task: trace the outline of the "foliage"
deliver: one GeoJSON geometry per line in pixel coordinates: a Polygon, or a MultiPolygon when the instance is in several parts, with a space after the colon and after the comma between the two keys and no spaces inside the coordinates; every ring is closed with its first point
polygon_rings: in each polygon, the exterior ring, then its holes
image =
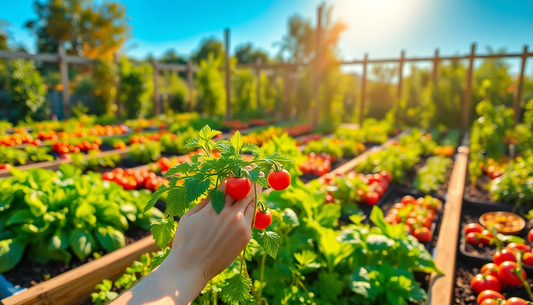
{"type": "Polygon", "coordinates": [[[34,5],[38,18],[26,23],[26,27],[37,34],[37,47],[40,52],[49,53],[56,53],[61,42],[67,42],[71,47],[68,53],[91,58],[102,58],[112,59],[113,53],[119,49],[129,36],[130,29],[126,22],[125,5],[110,1],[99,4],[89,0],[75,0],[71,1],[48,1],[44,3],[36,1],[34,5]]]}
{"type": "Polygon", "coordinates": [[[275,135],[269,140],[261,146],[261,151],[262,149],[264,155],[271,155],[277,152],[286,157],[295,161],[293,162],[280,162],[283,166],[291,175],[291,183],[295,183],[301,174],[298,165],[303,162],[305,158],[301,151],[297,148],[296,141],[287,134],[283,133],[282,135],[277,136],[275,135]]]}
{"type": "Polygon", "coordinates": [[[194,150],[191,148],[184,148],[184,146],[189,139],[198,135],[198,132],[193,128],[189,126],[189,128],[182,132],[178,132],[174,134],[166,133],[161,135],[159,141],[161,144],[161,151],[165,153],[181,154],[185,154],[194,150]]]}
{"type": "Polygon", "coordinates": [[[95,171],[101,168],[111,167],[115,167],[119,164],[120,160],[120,155],[116,154],[105,156],[99,156],[99,151],[90,150],[86,155],[82,153],[76,153],[70,154],[72,161],[72,165],[82,170],[82,171],[95,170],[95,171]]]}
{"type": "Polygon", "coordinates": [[[33,119],[43,116],[45,109],[45,100],[46,88],[38,71],[35,69],[33,61],[29,61],[21,59],[14,60],[10,60],[8,66],[8,75],[10,75],[7,81],[7,86],[9,97],[10,108],[16,108],[18,118],[24,118],[29,117],[33,119]]]}
{"type": "Polygon", "coordinates": [[[175,113],[184,112],[189,109],[190,98],[190,94],[189,89],[185,81],[181,78],[177,72],[165,71],[163,73],[163,77],[158,78],[159,86],[158,90],[162,94],[167,94],[167,109],[175,113]]]}
{"type": "Polygon", "coordinates": [[[136,143],[131,145],[127,158],[128,159],[138,163],[145,164],[158,160],[161,156],[161,148],[162,150],[161,143],[154,141],[149,141],[144,143],[136,143]]]}
{"type": "Polygon", "coordinates": [[[113,61],[97,59],[93,67],[93,77],[95,80],[95,91],[94,89],[95,103],[98,109],[95,109],[95,114],[113,116],[116,109],[116,97],[117,91],[115,85],[118,79],[118,74],[117,67],[113,61]]]}
{"type": "Polygon", "coordinates": [[[224,83],[219,68],[221,67],[222,59],[221,57],[215,57],[212,53],[207,59],[200,62],[200,68],[196,73],[196,84],[198,89],[200,102],[202,105],[205,112],[210,116],[217,115],[224,115],[226,110],[224,83]]]}
{"type": "Polygon", "coordinates": [[[7,164],[14,165],[18,165],[18,164],[22,165],[26,164],[26,163],[28,159],[28,154],[26,151],[19,149],[11,147],[0,145],[0,164],[9,163],[7,164]]]}
{"type": "Polygon", "coordinates": [[[410,133],[402,136],[399,140],[399,144],[409,148],[419,149],[421,154],[425,155],[429,155],[433,153],[437,144],[433,139],[431,134],[426,134],[417,128],[413,128],[410,133]]]}
{"type": "Polygon", "coordinates": [[[110,252],[124,246],[125,242],[124,231],[131,226],[148,229],[151,223],[161,219],[161,213],[154,209],[147,209],[148,213],[143,214],[143,208],[150,195],[147,193],[135,191],[129,192],[113,182],[102,181],[99,174],[81,175],[81,170],[63,163],[58,172],[41,169],[32,169],[25,172],[12,168],[13,177],[0,180],[2,221],[0,248],[0,272],[5,272],[15,267],[21,259],[25,251],[29,260],[44,263],[50,260],[58,260],[68,264],[73,252],[82,262],[95,251],[104,250],[110,252]]]}
{"type": "Polygon", "coordinates": [[[405,173],[410,169],[419,161],[419,157],[423,150],[418,146],[414,144],[408,147],[396,145],[391,145],[380,151],[371,154],[363,161],[357,165],[357,172],[372,173],[378,173],[381,171],[387,171],[393,176],[393,180],[401,184],[404,184],[405,173]]]}
{"type": "Polygon", "coordinates": [[[236,73],[233,78],[233,86],[234,92],[232,95],[232,113],[245,113],[249,111],[257,108],[257,82],[255,74],[251,69],[239,69],[236,73]]]}
{"type": "Polygon", "coordinates": [[[316,141],[312,141],[308,143],[304,150],[305,153],[308,154],[312,152],[316,154],[325,153],[339,158],[346,157],[353,157],[359,154],[365,150],[365,146],[361,143],[350,139],[343,140],[334,138],[323,138],[316,141]]]}
{"type": "Polygon", "coordinates": [[[131,118],[146,118],[150,113],[152,108],[153,78],[153,69],[151,65],[145,64],[138,66],[132,65],[126,57],[122,57],[120,60],[120,97],[126,112],[126,117],[131,118]]]}
{"type": "Polygon", "coordinates": [[[432,193],[438,190],[440,185],[446,181],[446,173],[453,159],[440,156],[435,156],[427,159],[425,167],[420,168],[415,177],[414,182],[414,188],[419,190],[425,193],[432,193]]]}
{"type": "Polygon", "coordinates": [[[51,161],[54,160],[54,156],[47,154],[51,151],[49,147],[38,147],[33,145],[29,145],[24,148],[24,150],[27,154],[29,159],[35,162],[51,161]]]}
{"type": "Polygon", "coordinates": [[[519,206],[522,204],[530,204],[533,200],[533,154],[530,153],[522,157],[518,157],[510,162],[501,176],[491,181],[488,186],[488,189],[492,196],[494,201],[503,202],[511,202],[519,206]]]}

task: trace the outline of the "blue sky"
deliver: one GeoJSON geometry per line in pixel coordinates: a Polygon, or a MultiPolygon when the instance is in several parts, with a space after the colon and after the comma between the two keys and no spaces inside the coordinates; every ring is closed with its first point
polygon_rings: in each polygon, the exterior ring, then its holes
{"type": "MultiPolygon", "coordinates": [[[[361,58],[366,51],[371,58],[397,57],[404,48],[407,56],[433,55],[435,48],[439,48],[442,55],[463,54],[468,52],[470,43],[476,42],[481,53],[489,46],[495,49],[505,48],[509,51],[520,52],[524,44],[529,44],[533,50],[533,1],[529,0],[333,0],[325,2],[334,6],[333,16],[347,24],[348,28],[342,35],[339,46],[341,56],[346,60],[361,58]]],[[[172,47],[185,56],[195,50],[202,38],[214,36],[222,40],[224,27],[230,28],[232,50],[240,43],[250,42],[273,55],[277,52],[276,42],[287,32],[287,18],[296,13],[310,18],[316,23],[316,8],[322,0],[240,0],[182,1],[176,0],[122,0],[126,6],[132,28],[132,37],[125,47],[125,52],[132,57],[143,58],[148,52],[158,56],[172,47]]],[[[23,26],[26,21],[35,17],[32,0],[0,0],[0,18],[8,21],[13,25],[9,28],[16,42],[21,43],[31,50],[35,51],[35,38],[23,26]]]]}

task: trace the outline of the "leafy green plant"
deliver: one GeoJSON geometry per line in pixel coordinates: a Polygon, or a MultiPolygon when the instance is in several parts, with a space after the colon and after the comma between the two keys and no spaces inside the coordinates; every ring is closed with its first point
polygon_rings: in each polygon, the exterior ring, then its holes
{"type": "Polygon", "coordinates": [[[184,148],[185,143],[191,138],[197,136],[198,132],[191,127],[182,132],[177,132],[176,134],[166,133],[161,135],[159,141],[161,145],[162,152],[166,153],[183,154],[187,153],[192,151],[194,149],[188,148],[184,148]]]}
{"type": "Polygon", "coordinates": [[[153,141],[149,141],[144,143],[138,143],[132,144],[129,152],[127,157],[128,159],[138,163],[147,163],[152,162],[158,160],[161,156],[161,143],[153,141]]]}
{"type": "Polygon", "coordinates": [[[7,163],[12,165],[16,165],[20,164],[22,165],[26,164],[26,163],[28,159],[28,154],[26,151],[19,149],[11,147],[5,146],[0,145],[0,164],[7,163]]]}
{"type": "Polygon", "coordinates": [[[305,157],[302,153],[298,148],[296,144],[296,140],[289,136],[289,135],[285,133],[279,136],[273,136],[273,138],[261,146],[261,150],[263,151],[264,155],[271,155],[277,152],[282,155],[294,161],[288,162],[280,162],[286,170],[290,173],[292,178],[291,183],[294,183],[302,173],[299,169],[298,165],[304,161],[305,157]]]}
{"type": "Polygon", "coordinates": [[[41,169],[22,171],[12,168],[13,177],[0,180],[1,223],[4,224],[0,231],[0,272],[9,271],[17,265],[26,251],[28,260],[46,264],[50,260],[69,262],[73,253],[82,261],[94,252],[101,250],[111,252],[125,245],[124,233],[130,226],[148,229],[151,223],[162,219],[162,213],[152,208],[142,210],[150,197],[149,193],[134,191],[128,192],[116,183],[101,180],[101,175],[96,173],[81,176],[81,170],[71,165],[62,164],[58,172],[41,169]]]}
{"type": "Polygon", "coordinates": [[[502,175],[502,176],[492,180],[487,187],[492,196],[494,201],[505,202],[511,202],[517,205],[526,204],[530,205],[533,200],[533,154],[530,153],[522,157],[519,157],[514,160],[510,161],[502,175]]]}
{"type": "Polygon", "coordinates": [[[4,134],[7,130],[12,128],[13,126],[13,124],[9,122],[4,120],[0,120],[0,134],[4,134]]]}
{"type": "Polygon", "coordinates": [[[17,114],[18,118],[25,118],[27,117],[35,119],[43,115],[46,100],[45,97],[47,89],[41,77],[39,72],[35,69],[33,61],[29,61],[22,59],[10,60],[8,66],[8,73],[9,77],[7,83],[10,105],[18,110],[17,114]]]}
{"type": "Polygon", "coordinates": [[[98,168],[115,167],[120,161],[120,155],[116,154],[105,156],[99,156],[99,151],[89,151],[86,156],[82,153],[76,153],[70,154],[72,160],[72,164],[83,171],[93,170],[97,170],[98,168]]]}
{"type": "Polygon", "coordinates": [[[452,159],[450,158],[439,156],[435,156],[427,159],[425,166],[420,169],[415,177],[414,182],[414,188],[428,194],[434,192],[438,190],[440,185],[445,182],[446,178],[446,173],[448,168],[452,162],[452,159]]]}
{"type": "Polygon", "coordinates": [[[200,68],[196,73],[196,83],[199,93],[199,100],[205,111],[209,116],[218,115],[224,115],[226,110],[225,93],[224,85],[221,73],[219,70],[222,60],[221,58],[215,58],[214,54],[209,54],[208,59],[200,61],[200,68]]]}
{"type": "Polygon", "coordinates": [[[49,147],[38,147],[33,145],[29,145],[24,148],[24,150],[28,155],[29,159],[36,162],[50,161],[55,160],[53,156],[47,153],[51,151],[49,147]]]}
{"type": "MultiPolygon", "coordinates": [[[[267,180],[261,173],[269,173],[274,168],[279,169],[282,162],[290,162],[291,160],[276,152],[268,156],[264,157],[258,147],[249,143],[244,143],[242,136],[238,131],[227,141],[213,142],[212,138],[221,133],[212,129],[207,125],[199,131],[199,138],[190,138],[184,147],[199,148],[204,152],[191,157],[191,162],[185,162],[168,170],[164,175],[169,178],[169,186],[161,185],[147,205],[146,210],[150,210],[161,195],[168,192],[165,214],[165,218],[152,225],[152,233],[157,245],[163,247],[170,242],[175,232],[177,224],[174,220],[174,216],[182,216],[194,202],[206,195],[209,197],[214,210],[219,214],[224,206],[225,199],[224,195],[218,188],[219,183],[224,179],[231,176],[247,178],[251,182],[255,196],[255,214],[259,208],[263,211],[267,208],[264,202],[258,200],[256,185],[269,186],[267,180]],[[253,160],[247,162],[240,153],[251,152],[254,156],[253,160]],[[211,155],[214,148],[220,151],[222,157],[216,158],[211,155]],[[246,167],[254,164],[258,166],[248,171],[246,167]]],[[[242,302],[250,298],[251,281],[247,272],[243,272],[246,263],[242,255],[240,261],[240,270],[227,280],[225,299],[228,303],[242,302]]],[[[278,255],[279,245],[279,234],[263,229],[254,232],[257,241],[268,255],[274,258],[278,255]]]]}
{"type": "Polygon", "coordinates": [[[111,60],[101,59],[97,59],[93,67],[93,77],[95,81],[95,88],[94,93],[96,101],[95,105],[97,106],[96,113],[100,115],[104,114],[108,116],[114,116],[114,109],[117,91],[114,85],[118,78],[117,66],[111,60]]]}
{"type": "Polygon", "coordinates": [[[338,144],[340,143],[329,139],[324,138],[316,141],[312,141],[308,143],[304,150],[304,154],[308,154],[312,152],[317,154],[324,153],[340,158],[344,156],[342,147],[338,144]]]}
{"type": "Polygon", "coordinates": [[[403,184],[406,171],[412,168],[419,160],[422,150],[417,146],[413,144],[412,147],[407,147],[395,145],[389,146],[382,150],[371,154],[364,160],[357,165],[357,172],[372,173],[378,173],[381,171],[386,171],[391,173],[394,181],[403,184]]]}
{"type": "Polygon", "coordinates": [[[122,57],[120,61],[120,97],[125,108],[127,118],[133,118],[137,117],[142,118],[149,116],[152,107],[152,103],[151,99],[153,90],[153,69],[150,65],[146,64],[139,66],[132,65],[126,57],[122,57]]]}
{"type": "Polygon", "coordinates": [[[399,144],[410,148],[411,149],[419,149],[421,154],[426,155],[432,155],[436,146],[437,148],[437,144],[432,137],[430,133],[426,134],[417,128],[413,128],[410,133],[402,136],[399,140],[399,144]]]}

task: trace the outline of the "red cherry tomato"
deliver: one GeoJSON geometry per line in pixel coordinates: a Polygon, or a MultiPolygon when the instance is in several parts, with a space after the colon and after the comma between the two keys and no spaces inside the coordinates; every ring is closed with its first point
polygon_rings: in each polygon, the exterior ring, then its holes
{"type": "Polygon", "coordinates": [[[482,304],[483,301],[488,299],[492,299],[505,300],[505,298],[499,292],[490,290],[486,290],[484,291],[483,291],[478,295],[477,300],[478,304],[482,304]]]}
{"type": "Polygon", "coordinates": [[[481,274],[490,275],[494,276],[494,277],[498,278],[498,272],[499,270],[498,265],[497,265],[493,263],[486,263],[481,269],[481,274]]]}
{"type": "Polygon", "coordinates": [[[11,165],[9,163],[5,163],[0,165],[0,169],[10,170],[11,169],[11,165]]]}
{"type": "Polygon", "coordinates": [[[111,172],[106,172],[102,174],[102,180],[113,181],[114,177],[113,173],[111,172]]]}
{"type": "Polygon", "coordinates": [[[510,250],[511,252],[518,251],[529,252],[531,251],[531,247],[525,244],[521,243],[511,243],[506,246],[506,249],[510,250]]]}
{"type": "Polygon", "coordinates": [[[266,228],[271,224],[272,220],[272,215],[268,209],[267,209],[266,213],[264,213],[260,210],[258,208],[256,215],[254,226],[257,229],[264,229],[266,228]]]}
{"type": "Polygon", "coordinates": [[[380,174],[383,178],[383,179],[389,183],[393,182],[392,181],[392,175],[389,173],[385,171],[381,171],[380,174]]]}
{"type": "Polygon", "coordinates": [[[528,233],[528,240],[533,243],[533,229],[531,229],[528,233]]]}
{"type": "Polygon", "coordinates": [[[479,245],[481,243],[476,234],[477,233],[468,233],[465,238],[466,238],[466,242],[473,245],[479,245]]]}
{"type": "Polygon", "coordinates": [[[287,188],[290,184],[291,180],[291,176],[287,170],[284,169],[280,171],[275,171],[271,172],[268,176],[268,182],[271,187],[275,190],[283,190],[287,188]]]}
{"type": "Polygon", "coordinates": [[[497,300],[493,299],[486,299],[482,301],[483,302],[479,304],[481,305],[501,305],[502,303],[497,300]]]}
{"type": "Polygon", "coordinates": [[[424,243],[428,243],[431,239],[431,233],[429,229],[425,227],[421,227],[414,230],[413,236],[418,239],[419,242],[424,243]]]}
{"type": "Polygon", "coordinates": [[[380,174],[376,174],[372,175],[369,179],[369,184],[371,184],[375,182],[379,183],[381,181],[384,179],[380,174]]]}
{"type": "Polygon", "coordinates": [[[523,254],[522,261],[525,265],[533,266],[533,253],[527,252],[523,254]]]}
{"type": "Polygon", "coordinates": [[[408,203],[414,204],[415,202],[415,201],[414,197],[407,195],[402,198],[401,203],[406,204],[410,204],[408,203]]]}
{"type": "Polygon", "coordinates": [[[249,180],[248,179],[244,177],[238,178],[234,177],[230,177],[227,182],[226,185],[226,190],[228,195],[237,200],[245,198],[250,192],[251,188],[251,184],[249,180]]]}
{"type": "Polygon", "coordinates": [[[471,233],[481,233],[484,229],[484,227],[479,224],[475,223],[471,223],[467,225],[466,224],[464,231],[465,231],[465,235],[471,233]]]}
{"type": "Polygon", "coordinates": [[[490,241],[494,238],[493,234],[489,231],[487,230],[483,230],[481,234],[482,236],[479,237],[479,241],[484,245],[490,245],[490,241]]]}
{"type": "MultiPolygon", "coordinates": [[[[522,285],[522,281],[520,279],[514,272],[517,268],[518,267],[517,263],[509,261],[507,261],[502,263],[499,267],[498,278],[499,278],[504,282],[512,286],[518,286],[522,285]]],[[[524,270],[522,268],[522,275],[524,279],[528,278],[524,270]]]]}
{"type": "Polygon", "coordinates": [[[528,302],[523,299],[517,297],[513,297],[509,299],[505,302],[505,305],[525,305],[529,304],[528,302]]]}
{"type": "Polygon", "coordinates": [[[377,204],[379,200],[379,196],[376,192],[372,191],[369,191],[366,195],[365,200],[366,204],[371,205],[375,205],[377,204]]]}
{"type": "Polygon", "coordinates": [[[491,290],[495,291],[500,292],[501,290],[500,284],[498,278],[495,277],[490,275],[485,275],[479,274],[472,278],[472,279],[470,283],[471,286],[474,291],[478,294],[485,290],[491,290]]]}
{"type": "Polygon", "coordinates": [[[515,262],[516,261],[515,254],[511,251],[506,249],[502,249],[501,251],[496,252],[493,256],[493,260],[495,264],[499,265],[507,261],[515,262]]]}

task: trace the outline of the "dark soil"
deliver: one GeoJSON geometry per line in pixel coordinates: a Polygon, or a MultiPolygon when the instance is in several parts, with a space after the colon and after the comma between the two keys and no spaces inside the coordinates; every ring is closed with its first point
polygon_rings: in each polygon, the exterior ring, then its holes
{"type": "MultiPolygon", "coordinates": [[[[470,282],[473,277],[478,274],[479,274],[481,267],[485,264],[481,262],[477,264],[473,263],[468,263],[458,258],[456,265],[456,275],[454,291],[454,299],[453,304],[464,305],[477,305],[477,294],[471,289],[470,282]]],[[[528,301],[529,297],[526,291],[523,287],[516,287],[508,286],[500,292],[507,298],[514,297],[520,297],[528,301]]],[[[528,281],[529,285],[533,284],[533,279],[529,278],[528,281]]]]}
{"type": "MultiPolygon", "coordinates": [[[[51,261],[46,264],[41,264],[29,261],[25,255],[19,264],[13,269],[3,274],[6,279],[16,286],[19,286],[28,288],[39,283],[82,265],[95,259],[91,257],[81,262],[73,253],[70,264],[64,264],[63,262],[51,261]]],[[[139,228],[129,230],[125,233],[126,237],[126,246],[145,237],[150,236],[150,232],[139,228]]]]}
{"type": "Polygon", "coordinates": [[[464,196],[466,200],[475,201],[479,202],[480,200],[485,201],[493,202],[492,196],[487,189],[487,187],[491,180],[487,175],[483,174],[477,179],[475,184],[472,184],[468,170],[467,169],[467,173],[465,181],[465,187],[464,196]]]}
{"type": "MultiPolygon", "coordinates": [[[[405,175],[404,184],[402,187],[409,189],[414,189],[413,184],[414,186],[414,180],[418,171],[424,166],[425,166],[428,158],[427,156],[422,156],[417,164],[413,168],[408,170],[405,175]]],[[[447,193],[449,182],[453,171],[454,161],[452,161],[446,172],[445,182],[440,185],[437,191],[431,194],[438,197],[444,197],[447,193]]]]}

